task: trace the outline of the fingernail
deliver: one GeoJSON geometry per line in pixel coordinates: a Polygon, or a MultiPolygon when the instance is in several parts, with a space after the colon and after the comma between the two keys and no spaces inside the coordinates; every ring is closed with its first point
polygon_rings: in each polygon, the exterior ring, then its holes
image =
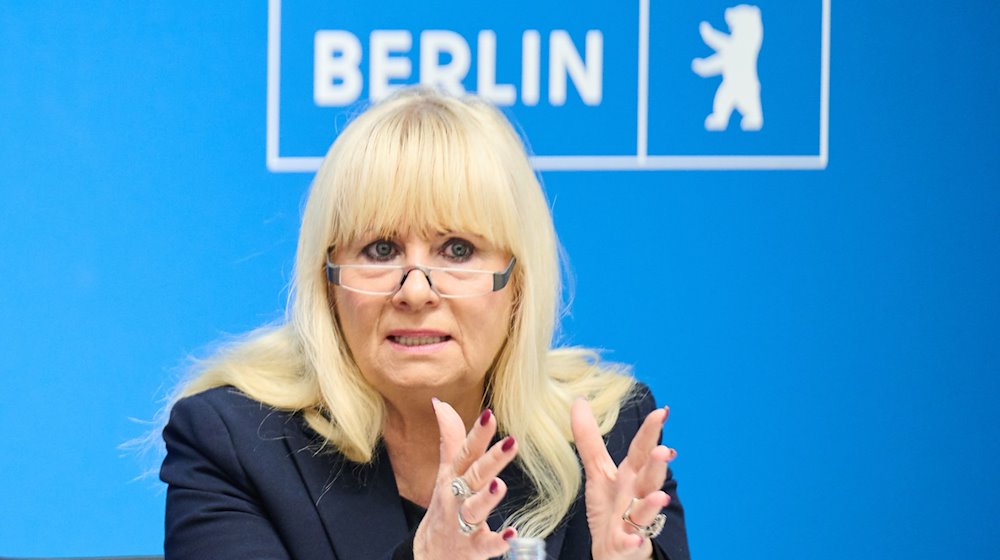
{"type": "Polygon", "coordinates": [[[492,494],[496,494],[498,489],[498,484],[497,480],[494,479],[490,484],[489,488],[489,492],[492,494]]]}
{"type": "Polygon", "coordinates": [[[677,450],[673,448],[670,449],[671,453],[671,459],[669,460],[672,460],[676,458],[678,454],[677,450]]]}
{"type": "Polygon", "coordinates": [[[486,426],[490,419],[492,415],[491,411],[487,408],[488,409],[484,409],[480,416],[479,423],[482,426],[486,426]]]}
{"type": "Polygon", "coordinates": [[[432,403],[435,405],[439,403],[441,401],[436,397],[432,397],[432,403]]]}
{"type": "Polygon", "coordinates": [[[513,446],[515,442],[515,438],[512,436],[507,436],[504,441],[501,448],[503,452],[508,452],[513,446]]]}
{"type": "Polygon", "coordinates": [[[514,536],[514,531],[512,528],[507,528],[501,535],[504,541],[508,540],[514,536]]]}
{"type": "Polygon", "coordinates": [[[665,423],[669,416],[670,410],[669,406],[664,406],[663,409],[665,410],[665,414],[663,418],[662,422],[665,423]]]}

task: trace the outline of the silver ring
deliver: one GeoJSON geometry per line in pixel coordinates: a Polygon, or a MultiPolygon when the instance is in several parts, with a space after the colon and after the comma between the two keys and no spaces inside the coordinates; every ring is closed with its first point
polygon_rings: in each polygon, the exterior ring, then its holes
{"type": "Polygon", "coordinates": [[[665,525],[666,517],[664,514],[660,513],[655,516],[651,523],[647,525],[640,525],[634,522],[630,517],[631,510],[638,498],[632,498],[628,506],[622,516],[622,520],[635,529],[640,534],[647,538],[655,538],[661,533],[665,525]]]}
{"type": "Polygon", "coordinates": [[[473,524],[465,520],[462,514],[462,508],[460,504],[457,512],[457,516],[459,524],[459,528],[463,535],[469,535],[477,529],[483,523],[481,522],[473,524]]]}
{"type": "Polygon", "coordinates": [[[464,477],[458,476],[451,481],[451,490],[454,496],[458,497],[460,499],[464,499],[474,495],[464,477]]]}

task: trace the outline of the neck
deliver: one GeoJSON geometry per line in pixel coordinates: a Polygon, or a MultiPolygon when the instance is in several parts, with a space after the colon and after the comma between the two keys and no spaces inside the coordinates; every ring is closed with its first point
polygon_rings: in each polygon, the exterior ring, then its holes
{"type": "MultiPolygon", "coordinates": [[[[440,435],[430,396],[414,398],[412,392],[409,398],[397,400],[386,398],[387,414],[383,433],[383,437],[393,469],[400,495],[426,507],[433,492],[440,459],[440,435]]],[[[440,391],[439,399],[453,406],[462,418],[467,430],[477,421],[481,411],[483,390],[464,392],[472,398],[465,397],[457,392],[453,394],[440,391]]]]}
{"type": "MultiPolygon", "coordinates": [[[[402,440],[408,443],[433,442],[436,455],[439,438],[439,431],[430,396],[415,398],[411,395],[403,399],[392,399],[386,398],[387,414],[384,431],[387,444],[391,445],[390,440],[402,440]]],[[[436,397],[454,408],[463,420],[468,432],[480,415],[483,401],[483,389],[477,391],[447,393],[443,390],[436,397]]]]}

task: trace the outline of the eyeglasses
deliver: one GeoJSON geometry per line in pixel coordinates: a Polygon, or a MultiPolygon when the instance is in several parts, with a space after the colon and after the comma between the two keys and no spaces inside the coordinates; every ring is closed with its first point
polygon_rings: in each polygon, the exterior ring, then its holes
{"type": "Polygon", "coordinates": [[[502,290],[508,283],[517,258],[512,257],[505,269],[500,272],[472,269],[412,265],[334,264],[328,251],[325,270],[328,281],[332,284],[354,292],[372,295],[393,295],[401,288],[412,270],[418,270],[424,274],[432,290],[442,298],[462,298],[475,297],[502,290]]]}

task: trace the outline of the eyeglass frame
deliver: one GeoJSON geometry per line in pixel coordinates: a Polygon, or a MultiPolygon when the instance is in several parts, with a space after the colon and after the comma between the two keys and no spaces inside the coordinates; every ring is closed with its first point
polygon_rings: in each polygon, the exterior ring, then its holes
{"type": "Polygon", "coordinates": [[[441,298],[454,299],[477,297],[500,291],[508,285],[514,267],[517,261],[516,257],[512,256],[508,264],[503,271],[498,272],[479,269],[470,269],[458,267],[443,267],[416,265],[345,264],[336,264],[331,261],[331,255],[334,249],[331,245],[327,251],[325,267],[326,278],[329,283],[357,293],[369,295],[392,296],[399,292],[412,270],[418,270],[423,273],[431,290],[441,298]],[[438,291],[431,279],[432,271],[454,271],[484,273],[492,274],[493,284],[491,291],[481,293],[464,295],[444,294],[438,291]],[[340,284],[340,271],[344,268],[348,268],[372,270],[398,270],[403,273],[399,285],[391,292],[384,292],[363,290],[340,284]]]}

